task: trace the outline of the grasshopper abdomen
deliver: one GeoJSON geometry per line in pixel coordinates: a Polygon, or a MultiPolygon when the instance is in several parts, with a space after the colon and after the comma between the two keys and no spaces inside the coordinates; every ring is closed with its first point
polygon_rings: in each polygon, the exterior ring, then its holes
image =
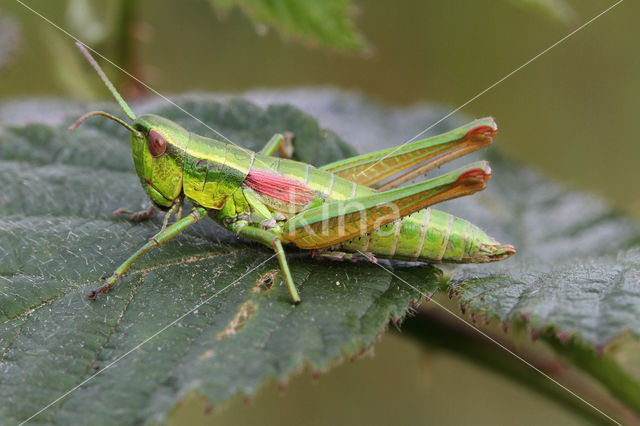
{"type": "Polygon", "coordinates": [[[392,259],[436,263],[483,263],[495,261],[511,256],[515,251],[511,245],[502,245],[489,236],[477,226],[465,220],[439,210],[428,208],[414,213],[380,227],[368,233],[346,241],[336,246],[334,250],[371,253],[376,257],[392,259]]]}

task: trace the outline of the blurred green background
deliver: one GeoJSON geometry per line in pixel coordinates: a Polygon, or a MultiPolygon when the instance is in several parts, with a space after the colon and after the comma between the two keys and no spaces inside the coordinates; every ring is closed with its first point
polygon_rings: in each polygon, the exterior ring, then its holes
{"type": "MultiPolygon", "coordinates": [[[[329,52],[282,40],[275,32],[258,29],[237,9],[220,21],[206,0],[173,2],[166,0],[140,0],[135,34],[136,40],[128,54],[136,58],[140,74],[153,88],[166,95],[187,91],[242,92],[252,89],[327,85],[363,93],[371,98],[394,106],[429,101],[456,108],[609,6],[614,1],[594,0],[570,1],[576,15],[568,24],[509,2],[492,0],[446,1],[403,0],[395,2],[357,0],[356,23],[373,49],[373,54],[329,52]]],[[[496,144],[514,159],[526,163],[571,186],[599,194],[620,209],[640,219],[640,198],[638,194],[640,146],[637,137],[640,61],[638,53],[640,2],[626,1],[460,111],[471,117],[494,115],[501,129],[496,144]]],[[[285,392],[278,392],[275,383],[268,386],[247,406],[240,397],[226,410],[216,410],[202,421],[250,423],[308,424],[477,423],[504,423],[581,422],[578,418],[520,386],[449,355],[425,351],[408,339],[386,336],[376,350],[378,356],[335,369],[312,385],[309,373],[294,379],[285,392]]],[[[56,38],[73,43],[17,2],[5,1],[0,6],[3,13],[14,16],[21,27],[20,46],[9,65],[0,70],[0,100],[37,96],[83,96],[82,86],[73,92],[67,91],[56,38]]],[[[64,1],[34,0],[27,3],[53,21],[62,25],[69,20],[64,1]]],[[[202,404],[195,399],[180,407],[176,420],[193,412],[202,413],[202,404]]],[[[117,79],[119,72],[106,65],[107,73],[117,79]]]]}

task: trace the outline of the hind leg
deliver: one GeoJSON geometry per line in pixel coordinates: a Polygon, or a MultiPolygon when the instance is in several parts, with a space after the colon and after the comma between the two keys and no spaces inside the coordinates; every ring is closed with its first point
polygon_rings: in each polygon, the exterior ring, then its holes
{"type": "Polygon", "coordinates": [[[342,261],[347,260],[355,262],[361,260],[365,260],[377,264],[377,259],[373,252],[348,253],[348,252],[325,250],[311,250],[311,256],[315,259],[321,260],[326,259],[336,261],[342,261]]]}

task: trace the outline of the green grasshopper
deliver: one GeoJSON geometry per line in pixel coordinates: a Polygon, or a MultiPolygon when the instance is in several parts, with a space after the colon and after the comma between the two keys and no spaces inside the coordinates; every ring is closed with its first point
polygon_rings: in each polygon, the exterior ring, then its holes
{"type": "Polygon", "coordinates": [[[477,162],[433,179],[401,187],[400,185],[444,163],[490,144],[498,128],[492,118],[483,118],[441,135],[404,145],[331,163],[319,168],[292,159],[292,135],[275,134],[260,152],[255,152],[189,132],[174,122],[156,115],[147,114],[137,118],[84,46],[76,43],[132,122],[132,124],[102,111],[90,112],[79,118],[69,129],[74,129],[89,117],[100,115],[117,122],[130,131],[133,161],[141,183],[153,206],[148,210],[136,213],[119,208],[114,214],[128,214],[133,221],[151,217],[155,207],[167,212],[162,229],[143,246],[120,265],[102,287],[91,292],[89,298],[110,290],[137,260],[154,247],[160,246],[193,224],[208,216],[238,236],[262,243],[274,250],[293,304],[301,301],[290,272],[282,243],[309,250],[316,256],[337,259],[352,259],[363,257],[375,262],[376,257],[424,262],[485,263],[504,259],[516,253],[513,246],[500,244],[476,226],[467,221],[429,207],[437,203],[474,193],[485,188],[492,173],[487,162],[477,162]],[[186,200],[194,206],[187,216],[180,218],[182,206],[186,200]],[[168,218],[175,213],[179,220],[167,227],[168,218]]]}

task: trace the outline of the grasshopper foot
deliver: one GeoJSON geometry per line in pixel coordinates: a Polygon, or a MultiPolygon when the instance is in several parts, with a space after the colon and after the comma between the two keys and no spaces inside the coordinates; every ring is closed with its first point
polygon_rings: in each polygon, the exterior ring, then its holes
{"type": "Polygon", "coordinates": [[[131,210],[120,208],[114,211],[113,214],[115,216],[128,215],[127,219],[133,221],[142,221],[152,217],[155,212],[155,208],[152,206],[147,209],[135,212],[131,210]]]}
{"type": "Polygon", "coordinates": [[[294,148],[292,142],[296,135],[292,132],[283,132],[284,140],[279,146],[279,150],[281,157],[285,158],[289,158],[289,159],[293,157],[294,148]]]}
{"type": "Polygon", "coordinates": [[[360,254],[362,257],[362,259],[365,259],[374,264],[377,264],[378,262],[377,258],[375,257],[374,253],[370,252],[360,252],[360,254]]]}
{"type": "Polygon", "coordinates": [[[117,281],[117,280],[121,277],[116,274],[113,274],[102,287],[93,290],[89,292],[88,297],[91,300],[95,300],[97,296],[101,293],[105,293],[109,291],[115,285],[117,281]]]}
{"type": "Polygon", "coordinates": [[[104,291],[100,287],[99,289],[95,289],[89,292],[88,297],[89,299],[94,300],[96,299],[97,295],[104,291]]]}

